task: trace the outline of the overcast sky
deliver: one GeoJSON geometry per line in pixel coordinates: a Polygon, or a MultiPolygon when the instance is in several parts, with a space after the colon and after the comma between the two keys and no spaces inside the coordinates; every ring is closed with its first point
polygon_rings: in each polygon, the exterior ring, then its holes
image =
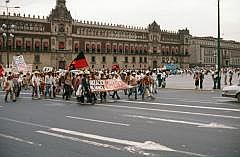
{"type": "MultiPolygon", "coordinates": [[[[165,29],[171,31],[176,31],[179,29],[188,28],[193,36],[217,36],[217,0],[67,0],[66,4],[74,19],[95,21],[135,26],[146,27],[155,20],[160,25],[161,29],[165,29]]],[[[240,0],[220,0],[221,14],[221,34],[224,39],[228,39],[240,41],[240,13],[239,8],[240,4],[240,0]]],[[[57,0],[10,0],[9,6],[20,6],[21,8],[16,10],[10,9],[13,11],[33,15],[48,16],[52,8],[54,8],[57,0]]],[[[5,0],[0,0],[1,5],[5,5],[5,0]]],[[[5,8],[1,8],[1,13],[5,8]]]]}

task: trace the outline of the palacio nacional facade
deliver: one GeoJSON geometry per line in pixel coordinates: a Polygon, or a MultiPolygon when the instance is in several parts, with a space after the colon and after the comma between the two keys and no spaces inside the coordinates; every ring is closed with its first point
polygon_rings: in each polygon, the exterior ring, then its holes
{"type": "MultiPolygon", "coordinates": [[[[67,9],[65,0],[57,0],[56,5],[48,17],[43,17],[10,13],[3,12],[0,16],[0,25],[7,24],[8,26],[15,25],[13,35],[7,38],[2,35],[0,37],[0,63],[6,66],[8,62],[11,63],[13,56],[19,55],[23,55],[27,64],[32,64],[33,70],[40,69],[46,66],[63,69],[75,58],[80,51],[84,51],[86,57],[90,67],[94,69],[110,68],[114,65],[118,64],[121,68],[132,69],[142,69],[155,68],[159,67],[165,63],[174,63],[178,64],[182,67],[188,67],[192,65],[214,65],[217,63],[208,63],[206,57],[211,57],[215,55],[216,47],[213,45],[207,45],[208,41],[218,41],[212,37],[201,38],[199,37],[192,37],[188,29],[182,29],[174,32],[170,31],[162,30],[159,24],[155,21],[145,28],[114,24],[110,24],[102,22],[80,21],[73,19],[69,10],[67,9]],[[212,52],[209,52],[210,47],[212,52]],[[198,42],[204,40],[204,42],[198,42]]],[[[240,65],[240,43],[233,41],[226,41],[222,40],[221,42],[228,46],[222,48],[222,64],[225,66],[236,66],[240,65]]],[[[11,31],[8,27],[7,34],[11,31]]],[[[3,34],[3,29],[0,33],[3,34]]]]}

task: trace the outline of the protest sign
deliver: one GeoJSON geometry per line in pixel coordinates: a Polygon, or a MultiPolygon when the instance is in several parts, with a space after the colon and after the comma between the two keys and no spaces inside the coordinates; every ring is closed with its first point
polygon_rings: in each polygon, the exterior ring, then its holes
{"type": "Polygon", "coordinates": [[[90,80],[90,87],[92,92],[100,92],[104,91],[106,92],[110,91],[114,91],[126,89],[130,88],[126,83],[121,80],[109,79],[105,80],[90,80]]]}
{"type": "Polygon", "coordinates": [[[18,72],[22,72],[26,71],[27,66],[25,62],[24,57],[21,55],[17,56],[13,56],[13,62],[16,67],[18,72]]]}

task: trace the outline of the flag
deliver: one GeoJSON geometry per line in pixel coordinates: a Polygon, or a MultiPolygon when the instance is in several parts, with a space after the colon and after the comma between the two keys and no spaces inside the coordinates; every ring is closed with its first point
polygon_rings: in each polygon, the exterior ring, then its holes
{"type": "Polygon", "coordinates": [[[0,77],[3,77],[4,75],[4,70],[2,65],[0,63],[0,77]]]}
{"type": "Polygon", "coordinates": [[[88,65],[88,64],[83,52],[82,50],[75,59],[71,62],[69,70],[70,69],[71,70],[84,68],[89,66],[88,65]]]}

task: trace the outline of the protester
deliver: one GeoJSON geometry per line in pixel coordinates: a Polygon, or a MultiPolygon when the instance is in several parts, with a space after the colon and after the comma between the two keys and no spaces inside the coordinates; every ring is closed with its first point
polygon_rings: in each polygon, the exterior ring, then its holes
{"type": "Polygon", "coordinates": [[[33,86],[32,91],[32,99],[36,99],[34,98],[40,99],[40,83],[39,72],[35,71],[37,72],[34,72],[34,75],[33,75],[31,83],[32,83],[32,88],[33,86]]]}
{"type": "Polygon", "coordinates": [[[8,96],[10,92],[10,98],[14,103],[16,100],[15,94],[13,90],[14,87],[12,79],[12,76],[8,76],[7,78],[7,82],[6,80],[4,84],[4,89],[6,93],[5,96],[5,102],[8,102],[8,96]]]}
{"type": "Polygon", "coordinates": [[[195,85],[195,89],[198,89],[199,85],[199,82],[200,76],[199,72],[195,72],[194,77],[195,85]]]}
{"type": "MultiPolygon", "coordinates": [[[[112,98],[115,99],[115,95],[119,101],[120,97],[120,95],[119,97],[118,92],[119,91],[115,90],[113,92],[112,98]]],[[[113,80],[117,80],[121,79],[119,75],[115,72],[111,73],[113,74],[113,80]]]]}
{"type": "Polygon", "coordinates": [[[145,94],[152,98],[154,98],[151,92],[151,91],[150,87],[152,82],[153,82],[152,78],[150,76],[150,71],[147,71],[145,76],[143,77],[142,81],[143,87],[142,100],[146,99],[145,98],[145,94]]]}
{"type": "Polygon", "coordinates": [[[72,78],[70,72],[66,72],[64,79],[64,92],[62,98],[63,96],[63,100],[66,96],[66,100],[70,100],[72,88],[72,78]]]}
{"type": "Polygon", "coordinates": [[[135,101],[137,98],[137,86],[138,82],[137,84],[136,72],[133,72],[131,76],[130,77],[130,86],[131,86],[128,96],[129,99],[130,97],[134,92],[135,96],[135,101]]]}
{"type": "Polygon", "coordinates": [[[233,73],[234,72],[230,70],[229,73],[229,83],[231,87],[232,85],[233,73]]]}
{"type": "Polygon", "coordinates": [[[203,86],[204,74],[202,69],[199,74],[199,77],[200,89],[203,89],[203,86]]]}

